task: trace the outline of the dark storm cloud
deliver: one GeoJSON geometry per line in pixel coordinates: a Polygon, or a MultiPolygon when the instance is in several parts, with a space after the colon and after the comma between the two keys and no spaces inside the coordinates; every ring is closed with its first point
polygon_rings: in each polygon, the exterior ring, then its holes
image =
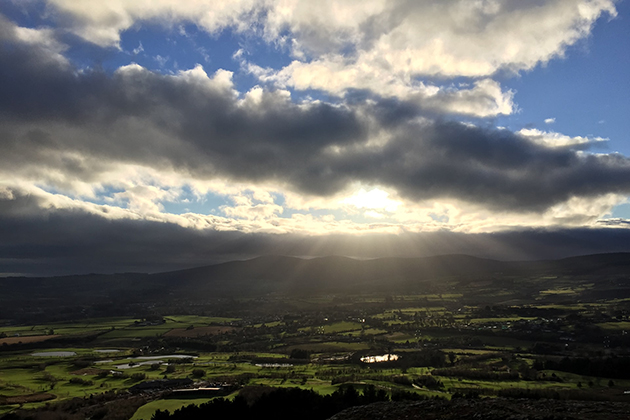
{"type": "Polygon", "coordinates": [[[485,129],[433,118],[420,122],[414,121],[421,109],[394,101],[376,102],[356,100],[342,107],[323,103],[299,105],[287,100],[278,92],[265,92],[259,101],[243,106],[228,87],[197,77],[165,76],[142,69],[128,70],[109,75],[97,70],[80,71],[65,63],[44,47],[19,41],[12,23],[0,19],[0,128],[1,144],[0,163],[4,169],[31,176],[44,176],[50,169],[60,172],[70,179],[97,181],[100,174],[119,162],[135,163],[161,169],[172,168],[194,178],[209,179],[217,176],[252,182],[275,181],[301,193],[325,196],[338,192],[354,181],[389,186],[409,199],[455,198],[497,209],[542,211],[571,197],[630,192],[630,161],[619,154],[600,155],[584,154],[570,148],[550,148],[536,144],[506,130],[485,129]],[[383,145],[367,145],[372,136],[380,133],[390,139],[383,145]]]}
{"type": "Polygon", "coordinates": [[[469,234],[446,232],[366,235],[358,237],[351,235],[332,235],[324,237],[295,235],[251,234],[190,229],[167,223],[124,219],[109,219],[77,209],[73,210],[44,208],[41,199],[13,190],[13,197],[0,199],[0,273],[21,273],[29,275],[73,274],[94,272],[105,273],[133,271],[140,272],[157,272],[205,265],[235,259],[246,259],[261,255],[321,256],[332,255],[346,255],[362,258],[388,257],[392,256],[413,257],[447,254],[463,254],[508,260],[535,259],[546,259],[593,253],[630,251],[630,229],[585,229],[533,230],[480,234],[469,234]]]}
{"type": "Polygon", "coordinates": [[[600,155],[581,153],[567,147],[549,148],[536,144],[508,131],[467,126],[459,123],[438,121],[426,124],[419,128],[408,126],[398,131],[396,138],[376,154],[370,151],[362,152],[359,159],[372,163],[369,171],[365,171],[365,179],[370,179],[371,172],[373,181],[393,186],[403,195],[416,199],[439,197],[454,197],[500,209],[541,211],[554,204],[565,201],[573,196],[595,196],[605,193],[627,193],[630,189],[630,160],[618,154],[600,155]]]}

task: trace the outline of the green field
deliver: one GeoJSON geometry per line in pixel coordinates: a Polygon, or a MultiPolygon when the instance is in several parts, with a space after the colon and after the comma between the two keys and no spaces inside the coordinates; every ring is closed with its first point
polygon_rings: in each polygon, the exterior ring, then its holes
{"type": "MultiPolygon", "coordinates": [[[[630,301],[621,299],[572,302],[560,299],[590,288],[583,286],[571,287],[562,284],[554,288],[547,288],[523,302],[489,303],[471,304],[467,294],[450,291],[402,296],[359,295],[348,297],[325,296],[285,299],[273,295],[261,301],[242,299],[223,306],[223,310],[209,311],[213,316],[174,313],[165,316],[94,318],[69,322],[32,325],[3,325],[0,330],[8,338],[34,336],[53,333],[55,337],[45,341],[0,346],[0,405],[0,414],[20,409],[41,409],[76,397],[88,402],[89,396],[118,391],[122,402],[128,397],[124,391],[145,380],[191,378],[199,387],[226,383],[233,397],[243,387],[300,387],[328,395],[347,383],[361,389],[371,384],[389,394],[402,391],[446,398],[466,392],[492,397],[506,389],[577,391],[590,395],[624,398],[623,391],[630,388],[630,377],[615,379],[552,369],[535,370],[543,361],[587,356],[604,360],[630,345],[626,332],[630,330],[630,301]],[[42,393],[53,394],[55,399],[48,401],[16,403],[16,398],[28,398],[42,393]],[[394,354],[400,359],[388,358],[386,363],[361,363],[361,357],[394,354]],[[76,356],[62,357],[31,356],[36,352],[75,352],[76,356]],[[252,306],[241,316],[229,307],[232,303],[252,306]],[[536,299],[541,297],[557,299],[538,304],[536,299]],[[188,355],[192,359],[175,359],[174,355],[188,355]],[[115,349],[120,351],[107,353],[96,350],[115,349]],[[210,332],[195,336],[194,330],[210,332]],[[177,334],[165,334],[177,328],[177,334]]],[[[135,412],[133,419],[149,419],[156,409],[173,411],[185,405],[204,403],[208,398],[170,399],[166,390],[144,394],[148,402],[135,412]]],[[[478,296],[501,299],[503,291],[492,289],[491,282],[479,281],[470,286],[478,296]]],[[[543,280],[534,278],[528,287],[543,280]]]]}

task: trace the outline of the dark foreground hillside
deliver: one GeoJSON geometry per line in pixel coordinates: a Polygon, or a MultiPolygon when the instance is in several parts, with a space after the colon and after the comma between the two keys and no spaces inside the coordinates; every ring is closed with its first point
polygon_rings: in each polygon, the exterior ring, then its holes
{"type": "Polygon", "coordinates": [[[518,400],[497,398],[480,400],[456,399],[449,401],[431,400],[421,401],[379,402],[364,406],[351,407],[333,416],[328,420],[470,420],[603,420],[615,420],[630,419],[630,404],[624,403],[547,400],[518,400]]]}

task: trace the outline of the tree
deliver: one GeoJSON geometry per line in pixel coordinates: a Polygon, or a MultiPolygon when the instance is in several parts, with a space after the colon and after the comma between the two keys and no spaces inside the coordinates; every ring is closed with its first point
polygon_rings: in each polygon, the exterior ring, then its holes
{"type": "Polygon", "coordinates": [[[453,352],[449,352],[448,354],[448,358],[451,365],[454,365],[454,363],[457,357],[453,352]]]}
{"type": "Polygon", "coordinates": [[[136,382],[139,381],[146,379],[146,374],[142,373],[135,373],[131,375],[131,379],[136,382]]]}
{"type": "Polygon", "coordinates": [[[309,359],[310,357],[310,352],[306,350],[296,348],[291,351],[290,356],[291,359],[309,359]]]}

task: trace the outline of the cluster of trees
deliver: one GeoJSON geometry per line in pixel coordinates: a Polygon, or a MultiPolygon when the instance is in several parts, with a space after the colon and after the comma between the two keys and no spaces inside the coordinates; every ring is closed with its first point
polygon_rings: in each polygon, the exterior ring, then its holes
{"type": "Polygon", "coordinates": [[[84,420],[88,418],[95,420],[126,420],[132,417],[134,413],[139,407],[147,402],[146,398],[141,396],[124,396],[112,391],[109,391],[92,395],[81,398],[77,397],[56,402],[52,404],[47,403],[43,406],[35,409],[25,410],[19,409],[6,414],[1,418],[4,420],[84,420]]]}
{"type": "Polygon", "coordinates": [[[435,389],[444,388],[444,386],[442,382],[434,377],[430,375],[425,375],[414,379],[413,383],[419,386],[423,386],[430,389],[435,389]]]}
{"type": "Polygon", "coordinates": [[[80,377],[72,377],[69,381],[69,383],[77,385],[85,386],[89,386],[93,385],[93,381],[84,379],[80,377]]]}
{"type": "Polygon", "coordinates": [[[152,417],[152,420],[175,420],[182,419],[189,420],[215,418],[246,419],[272,418],[278,420],[323,420],[330,417],[346,408],[381,401],[389,401],[389,397],[386,391],[377,389],[373,386],[367,386],[361,395],[353,386],[341,388],[331,395],[321,395],[311,390],[305,390],[297,388],[279,388],[262,395],[249,405],[246,398],[240,395],[232,400],[217,398],[199,406],[190,405],[177,410],[171,414],[168,410],[157,410],[152,417]]]}
{"type": "MultiPolygon", "coordinates": [[[[190,420],[214,418],[227,418],[237,420],[250,420],[265,418],[272,418],[276,420],[324,420],[345,409],[351,407],[370,404],[375,402],[390,401],[390,398],[385,390],[369,385],[360,394],[353,386],[343,386],[331,395],[321,395],[314,391],[295,388],[260,388],[253,399],[240,394],[232,400],[217,398],[199,406],[193,405],[186,406],[171,413],[167,410],[156,410],[151,420],[176,420],[181,419],[190,420]]],[[[413,392],[399,391],[393,393],[391,399],[395,401],[408,400],[420,400],[428,398],[413,392]]]]}
{"type": "Polygon", "coordinates": [[[555,370],[573,373],[586,376],[591,376],[604,377],[618,379],[630,379],[630,357],[614,357],[586,358],[573,358],[565,357],[561,359],[540,359],[536,360],[533,366],[535,370],[555,370]]]}
{"type": "Polygon", "coordinates": [[[505,388],[498,391],[497,396],[506,398],[529,399],[545,399],[568,400],[597,401],[608,401],[610,398],[604,395],[592,392],[577,390],[560,390],[550,389],[528,388],[505,388]]]}
{"type": "Polygon", "coordinates": [[[494,371],[490,369],[471,369],[459,367],[451,367],[453,368],[437,369],[431,371],[432,375],[442,376],[463,378],[475,380],[514,380],[519,379],[519,373],[512,371],[494,371]]]}

